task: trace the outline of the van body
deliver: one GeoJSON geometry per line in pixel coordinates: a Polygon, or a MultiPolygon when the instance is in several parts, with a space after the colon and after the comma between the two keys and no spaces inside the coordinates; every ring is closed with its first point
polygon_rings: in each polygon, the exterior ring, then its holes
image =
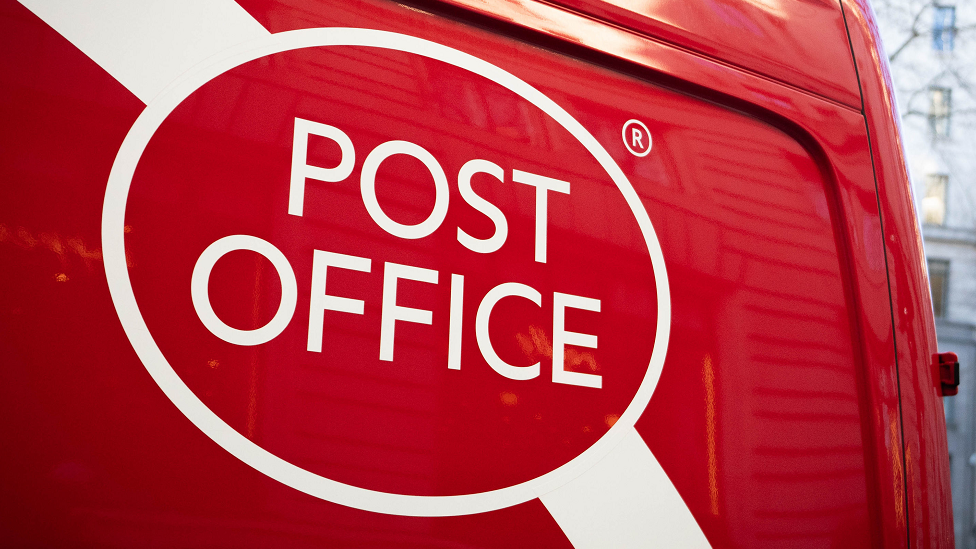
{"type": "Polygon", "coordinates": [[[0,530],[3,546],[202,547],[952,547],[953,542],[942,384],[925,265],[885,57],[867,0],[638,2],[587,0],[353,0],[216,0],[149,3],[23,0],[2,7],[0,250],[4,508],[0,530]]]}

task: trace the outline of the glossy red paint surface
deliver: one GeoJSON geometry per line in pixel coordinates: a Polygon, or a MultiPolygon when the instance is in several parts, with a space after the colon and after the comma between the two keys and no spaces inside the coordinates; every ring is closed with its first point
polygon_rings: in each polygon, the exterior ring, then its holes
{"type": "Polygon", "coordinates": [[[652,36],[761,74],[853,107],[860,106],[860,93],[839,4],[831,0],[799,2],[742,2],[723,0],[704,2],[687,2],[572,0],[558,0],[554,3],[601,18],[634,31],[652,36]]]}
{"type": "MultiPolygon", "coordinates": [[[[185,383],[239,433],[316,473],[364,487],[413,494],[446,494],[500,487],[539,474],[578,454],[613,423],[647,365],[655,307],[645,250],[626,204],[578,143],[526,101],[468,72],[414,56],[359,48],[320,48],[280,54],[243,65],[198,90],[169,117],[151,143],[132,183],[126,242],[135,294],[151,331],[185,383]],[[217,339],[201,325],[189,299],[189,278],[199,253],[214,240],[235,232],[258,235],[279,247],[294,267],[300,293],[295,316],[281,336],[264,345],[242,348],[217,339]],[[452,191],[447,218],[434,235],[406,243],[381,231],[366,212],[357,186],[363,158],[378,144],[396,138],[421,144],[443,165],[452,191]],[[287,215],[289,161],[295,116],[332,124],[347,132],[357,150],[356,168],[345,183],[308,182],[304,216],[287,215]],[[598,350],[576,349],[579,365],[605,376],[602,390],[550,383],[553,291],[601,298],[601,312],[570,311],[567,327],[599,336],[598,350]],[[322,354],[306,351],[312,249],[371,258],[372,272],[330,271],[329,293],[365,300],[363,316],[327,312],[322,354]],[[475,179],[474,188],[507,214],[510,238],[498,252],[476,255],[457,243],[458,226],[483,239],[493,227],[458,197],[455,177],[461,164],[484,157],[505,169],[505,182],[475,179]],[[499,282],[527,283],[542,293],[541,308],[515,297],[501,301],[489,329],[502,358],[523,366],[540,360],[543,375],[528,381],[507,380],[487,367],[472,336],[476,301],[499,282]],[[433,310],[433,323],[397,325],[394,362],[377,360],[384,266],[390,261],[439,271],[439,283],[401,282],[401,305],[433,310]],[[545,267],[532,260],[534,194],[510,178],[514,168],[571,181],[572,193],[550,198],[550,249],[545,267]],[[462,369],[445,368],[451,273],[466,276],[462,369]]],[[[944,542],[945,511],[916,512],[940,497],[939,417],[902,344],[928,346],[927,320],[896,321],[897,367],[887,284],[902,263],[918,261],[917,249],[887,242],[880,229],[907,228],[906,197],[879,183],[881,210],[868,154],[891,164],[901,158],[878,136],[888,122],[809,94],[551,6],[527,3],[492,15],[515,24],[494,29],[470,27],[458,11],[431,14],[377,1],[328,7],[248,1],[241,4],[272,32],[319,26],[359,26],[422,36],[486,59],[534,85],[573,115],[601,143],[632,181],[662,244],[673,310],[668,356],[654,397],[636,426],[714,547],[862,547],[944,542]],[[636,158],[622,145],[619,128],[632,117],[646,122],[655,140],[651,154],[636,158]],[[905,408],[910,507],[906,511],[898,384],[917,393],[905,408]],[[577,49],[568,54],[535,47],[541,34],[596,48],[627,63],[577,49]]],[[[143,106],[91,61],[22,7],[3,11],[3,111],[0,215],[0,279],[8,290],[0,294],[4,424],[12,448],[3,460],[12,512],[3,514],[3,537],[14,545],[193,546],[560,547],[570,544],[539,500],[488,513],[452,518],[395,517],[341,507],[289,489],[237,461],[191,425],[161,393],[131,349],[108,294],[98,246],[104,185],[119,145],[143,106]]],[[[267,322],[281,297],[274,269],[247,252],[234,252],[216,265],[210,287],[217,315],[241,329],[267,322]]],[[[417,223],[434,207],[431,180],[419,163],[394,158],[376,178],[380,205],[397,221],[417,223]]],[[[924,279],[912,273],[891,290],[924,311],[924,279]]],[[[337,148],[312,140],[309,157],[324,166],[337,161],[337,148]]]]}
{"type": "Polygon", "coordinates": [[[872,140],[872,153],[877,173],[878,190],[884,223],[886,251],[890,282],[902,408],[907,487],[907,516],[910,526],[910,544],[916,547],[948,547],[953,545],[953,529],[945,422],[938,368],[933,365],[933,356],[938,352],[920,230],[917,220],[898,127],[899,119],[886,58],[880,53],[880,38],[870,6],[865,2],[844,2],[865,100],[865,118],[872,140]]]}

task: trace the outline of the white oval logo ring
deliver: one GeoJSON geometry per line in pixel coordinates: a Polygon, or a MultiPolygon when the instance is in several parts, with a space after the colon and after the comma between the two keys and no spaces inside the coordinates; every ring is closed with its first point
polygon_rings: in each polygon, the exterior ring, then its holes
{"type": "Polygon", "coordinates": [[[403,516],[453,516],[480,513],[516,505],[539,497],[572,480],[603,458],[635,424],[650,400],[663,366],[670,330],[670,296],[662,251],[648,216],[631,184],[606,150],[573,117],[538,90],[504,70],[478,58],[446,46],[407,35],[383,31],[352,28],[322,28],[283,32],[238,46],[212,58],[171,84],[145,108],[125,138],[110,173],[102,213],[102,244],[107,279],[112,299],[126,334],[150,375],[170,400],[197,427],[229,453],[264,474],[295,489],[331,502],[368,511],[403,516]],[[648,369],[634,397],[622,415],[603,437],[575,458],[545,474],[519,484],[487,492],[442,496],[403,495],[366,489],[334,481],[301,468],[270,453],[233,429],[215,414],[182,381],[157,346],[141,314],[131,286],[125,256],[124,229],[127,197],[135,169],[150,139],[169,114],[193,92],[217,76],[244,63],[283,51],[321,46],[365,46],[411,53],[447,63],[485,77],[526,99],[564,127],[593,155],[617,186],[632,211],[647,245],[655,279],[658,313],[655,340],[648,369]]]}

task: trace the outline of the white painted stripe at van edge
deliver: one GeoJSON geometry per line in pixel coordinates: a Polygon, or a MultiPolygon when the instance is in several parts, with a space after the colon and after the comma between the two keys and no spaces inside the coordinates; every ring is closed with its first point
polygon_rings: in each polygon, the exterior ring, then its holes
{"type": "Polygon", "coordinates": [[[194,65],[231,46],[269,34],[267,30],[233,0],[19,0],[22,4],[77,47],[146,104],[168,84],[194,65]]]}
{"type": "Polygon", "coordinates": [[[707,548],[711,547],[692,514],[663,469],[637,431],[632,428],[607,456],[580,476],[557,489],[539,498],[576,549],[614,548],[707,548]]]}

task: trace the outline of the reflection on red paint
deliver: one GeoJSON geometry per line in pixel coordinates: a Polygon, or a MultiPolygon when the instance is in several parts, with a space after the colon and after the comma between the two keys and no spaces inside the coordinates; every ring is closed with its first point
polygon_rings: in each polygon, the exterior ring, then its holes
{"type": "Polygon", "coordinates": [[[715,384],[715,375],[710,354],[705,354],[703,361],[703,374],[705,386],[705,427],[709,493],[710,499],[710,510],[713,515],[719,515],[718,470],[718,465],[716,433],[715,384]]]}
{"type": "MultiPolygon", "coordinates": [[[[489,488],[534,475],[579,453],[621,418],[621,397],[582,407],[594,389],[553,386],[545,369],[537,380],[506,380],[484,365],[467,318],[462,368],[446,370],[448,274],[466,274],[469,310],[494,284],[519,280],[549,290],[541,307],[520,299],[500,301],[491,337],[508,363],[552,368],[551,291],[580,293],[596,287],[605,312],[573,319],[573,330],[599,335],[599,349],[568,348],[568,367],[603,375],[604,392],[624,396],[640,378],[657,304],[642,245],[609,184],[565,133],[525,102],[470,75],[421,59],[352,48],[281,56],[222,76],[182,106],[146,153],[125,231],[130,268],[141,306],[186,383],[242,434],[309,468],[351,482],[421,494],[489,488]],[[309,182],[306,217],[293,220],[286,207],[290,139],[296,113],[341,122],[364,154],[391,138],[423,143],[455,174],[464,161],[488,156],[501,166],[550,173],[574,184],[569,201],[553,205],[553,262],[559,273],[531,269],[533,195],[510,180],[473,179],[472,188],[510,215],[512,239],[494,256],[460,260],[455,230],[486,238],[493,224],[471,211],[453,216],[427,241],[406,247],[375,230],[363,213],[357,175],[336,186],[309,182]],[[299,304],[291,331],[264,346],[246,349],[222,344],[199,325],[186,295],[190,265],[167,262],[181,250],[199,251],[229,230],[254,232],[282,247],[308,290],[313,248],[373,258],[373,273],[330,273],[330,293],[366,301],[364,314],[331,317],[322,356],[306,352],[308,302],[299,304]],[[438,270],[439,285],[404,283],[403,305],[433,311],[433,323],[397,326],[397,361],[379,361],[375,333],[381,311],[382,264],[389,261],[438,270]]],[[[633,183],[662,242],[672,294],[671,341],[657,392],[637,427],[715,547],[899,546],[938,494],[920,489],[919,471],[936,458],[920,414],[901,425],[885,265],[880,253],[891,252],[897,309],[917,316],[924,285],[896,244],[910,240],[911,216],[892,208],[892,176],[880,178],[886,227],[900,230],[885,251],[867,137],[845,40],[813,48],[788,30],[816,15],[802,33],[832,37],[842,21],[837,6],[762,2],[723,6],[647,6],[647,13],[585,1],[560,2],[639,31],[632,33],[563,11],[533,27],[629,59],[637,79],[561,54],[555,41],[543,49],[453,19],[371,1],[334,9],[250,0],[241,2],[274,32],[313,25],[376,27],[422,36],[477,55],[511,71],[563,106],[604,145],[633,183]],[[716,37],[748,27],[764,37],[790,35],[788,64],[771,40],[751,41],[714,64],[716,37]],[[637,159],[620,144],[620,126],[631,117],[646,121],[655,136],[652,154],[637,159]],[[640,37],[663,27],[675,34],[661,39],[704,50],[704,58],[640,37]],[[733,64],[791,83],[789,87],[734,69],[733,64]],[[715,19],[724,25],[713,34],[698,30],[715,19]]],[[[3,459],[11,545],[206,545],[214,539],[233,546],[374,544],[378,546],[565,546],[569,543],[538,501],[476,517],[396,519],[332,505],[285,488],[226,455],[173,409],[147,375],[120,328],[102,273],[99,226],[105,182],[116,152],[142,105],[86,57],[17,4],[2,8],[4,53],[0,174],[0,287],[5,438],[12,449],[3,459]]],[[[274,271],[253,258],[228,258],[214,299],[219,315],[242,326],[261,325],[281,299],[274,271]]],[[[377,183],[378,200],[393,219],[421,220],[434,204],[430,181],[421,169],[390,164],[377,183]]],[[[491,9],[513,9],[523,23],[553,6],[518,1],[491,9]]],[[[928,353],[923,337],[899,324],[899,353],[903,342],[928,353]]],[[[902,386],[920,390],[922,375],[902,358],[902,386]]],[[[309,157],[327,166],[336,152],[312,142],[309,157]]],[[[918,393],[904,410],[928,410],[932,396],[918,393]]],[[[451,209],[468,207],[452,194],[451,209]]]]}

